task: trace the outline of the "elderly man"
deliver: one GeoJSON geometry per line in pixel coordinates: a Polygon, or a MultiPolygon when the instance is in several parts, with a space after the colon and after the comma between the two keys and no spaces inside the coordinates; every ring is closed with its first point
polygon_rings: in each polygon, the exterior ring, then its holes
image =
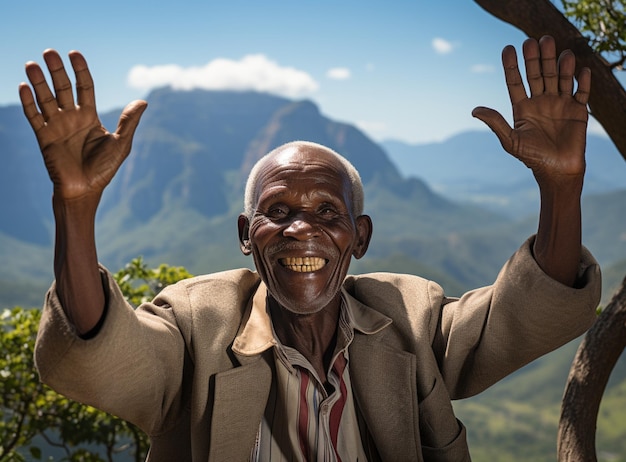
{"type": "Polygon", "coordinates": [[[256,163],[246,186],[245,211],[238,219],[241,250],[253,256],[257,272],[241,269],[189,279],[164,289],[154,300],[133,311],[106,270],[98,265],[94,234],[95,213],[102,193],[127,155],[145,103],[136,101],[125,108],[115,133],[106,132],[96,116],[92,81],[85,60],[77,51],[69,54],[76,77],[77,105],[60,56],[50,49],[43,54],[55,88],[54,95],[37,63],[27,63],[26,72],[32,86],[19,86],[24,111],[37,137],[54,187],[53,202],[56,224],[55,282],[48,294],[36,349],[36,361],[42,379],[60,392],[134,422],[151,437],[150,461],[262,460],[427,461],[470,460],[464,428],[454,415],[450,400],[474,395],[518,368],[581,334],[593,322],[600,289],[599,267],[581,244],[580,199],[583,183],[589,70],[582,71],[574,94],[574,55],[565,51],[557,61],[553,38],[545,37],[540,41],[527,40],[523,47],[531,96],[526,96],[513,47],[504,48],[503,61],[515,122],[512,129],[496,111],[478,107],[473,114],[490,125],[506,150],[532,169],[542,194],[538,231],[507,262],[493,285],[472,291],[457,299],[446,297],[438,284],[411,275],[383,274],[347,276],[350,259],[364,256],[372,233],[371,219],[363,213],[363,189],[357,172],[346,160],[328,148],[307,141],[283,144],[256,163]]]}

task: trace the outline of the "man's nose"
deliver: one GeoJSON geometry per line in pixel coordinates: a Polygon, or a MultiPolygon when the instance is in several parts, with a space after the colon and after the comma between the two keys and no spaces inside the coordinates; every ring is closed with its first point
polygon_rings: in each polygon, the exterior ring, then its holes
{"type": "Polygon", "coordinates": [[[286,237],[291,237],[300,240],[310,239],[316,237],[321,233],[318,227],[310,217],[301,216],[297,216],[290,222],[288,226],[284,229],[283,234],[286,237]]]}

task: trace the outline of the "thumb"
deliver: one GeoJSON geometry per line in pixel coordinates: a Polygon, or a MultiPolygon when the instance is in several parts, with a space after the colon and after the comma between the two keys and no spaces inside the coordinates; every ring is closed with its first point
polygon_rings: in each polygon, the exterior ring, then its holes
{"type": "Polygon", "coordinates": [[[118,125],[115,134],[122,143],[127,144],[129,148],[132,143],[132,139],[141,117],[147,106],[147,102],[142,100],[137,100],[128,104],[123,110],[118,122],[118,125]]]}
{"type": "Polygon", "coordinates": [[[512,127],[508,124],[502,115],[498,112],[490,108],[479,106],[472,111],[472,116],[484,122],[497,136],[502,146],[507,152],[512,153],[513,149],[513,142],[511,136],[512,127]]]}

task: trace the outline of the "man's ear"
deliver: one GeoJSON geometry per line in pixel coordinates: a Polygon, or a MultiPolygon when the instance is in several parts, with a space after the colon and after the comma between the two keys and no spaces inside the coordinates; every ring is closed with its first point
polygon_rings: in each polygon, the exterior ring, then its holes
{"type": "Polygon", "coordinates": [[[353,255],[357,260],[364,256],[369,246],[373,231],[373,226],[371,218],[367,215],[362,215],[356,218],[356,222],[357,242],[353,251],[353,255]]]}
{"type": "Polygon", "coordinates": [[[240,249],[244,255],[249,256],[252,251],[249,236],[249,221],[246,215],[241,214],[238,218],[238,233],[239,237],[240,249]]]}

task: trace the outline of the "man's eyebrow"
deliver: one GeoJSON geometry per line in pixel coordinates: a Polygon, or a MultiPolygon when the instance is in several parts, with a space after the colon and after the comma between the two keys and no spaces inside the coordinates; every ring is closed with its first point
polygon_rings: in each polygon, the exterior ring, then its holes
{"type": "Polygon", "coordinates": [[[339,195],[325,191],[316,190],[311,192],[310,196],[316,196],[329,201],[330,202],[334,202],[338,200],[341,201],[343,198],[339,195]]]}
{"type": "Polygon", "coordinates": [[[270,187],[272,188],[267,188],[260,193],[258,197],[258,202],[279,199],[285,196],[288,191],[283,187],[270,187]],[[273,189],[277,191],[271,192],[273,189]],[[267,193],[268,190],[270,193],[267,193]]]}

